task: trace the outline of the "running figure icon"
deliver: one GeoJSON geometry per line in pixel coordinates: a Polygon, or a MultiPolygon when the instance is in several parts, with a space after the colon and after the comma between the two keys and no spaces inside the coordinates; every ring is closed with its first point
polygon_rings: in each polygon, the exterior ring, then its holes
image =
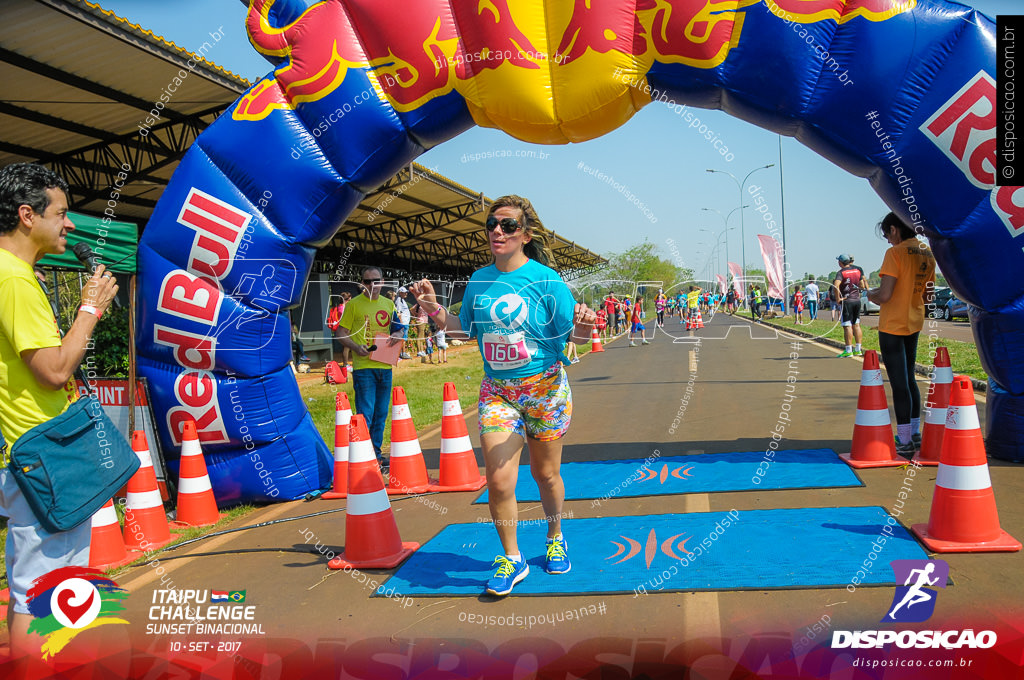
{"type": "Polygon", "coordinates": [[[903,582],[903,586],[897,586],[890,609],[882,620],[884,622],[919,622],[927,620],[934,612],[938,594],[933,588],[946,588],[949,571],[948,564],[941,560],[895,560],[891,563],[897,583],[903,582]]]}
{"type": "Polygon", "coordinates": [[[910,587],[901,601],[888,614],[889,618],[895,618],[895,612],[905,605],[908,609],[914,605],[932,600],[935,596],[933,592],[923,590],[923,586],[927,585],[931,586],[936,584],[938,577],[932,578],[928,576],[933,573],[935,568],[935,564],[930,562],[922,569],[915,569],[911,571],[904,585],[910,587]],[[910,581],[917,573],[917,582],[910,586],[910,581]]]}

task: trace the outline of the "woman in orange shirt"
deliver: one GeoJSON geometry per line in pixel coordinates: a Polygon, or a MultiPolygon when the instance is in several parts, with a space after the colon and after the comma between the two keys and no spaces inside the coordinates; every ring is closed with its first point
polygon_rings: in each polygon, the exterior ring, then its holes
{"type": "Polygon", "coordinates": [[[926,243],[917,239],[915,230],[890,212],[878,225],[878,231],[890,244],[880,269],[881,285],[868,291],[868,299],[880,305],[878,330],[881,357],[888,373],[897,425],[897,451],[906,457],[912,457],[920,443],[920,422],[921,400],[914,373],[919,333],[923,326],[925,306],[933,295],[935,275],[935,259],[926,243]]]}

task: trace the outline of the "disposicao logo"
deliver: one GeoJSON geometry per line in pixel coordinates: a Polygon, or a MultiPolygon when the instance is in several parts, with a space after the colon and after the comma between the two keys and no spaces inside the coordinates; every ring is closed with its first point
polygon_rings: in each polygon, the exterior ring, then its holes
{"type": "MultiPolygon", "coordinates": [[[[897,581],[904,584],[897,587],[892,601],[881,623],[911,623],[927,621],[934,612],[938,592],[926,586],[945,588],[949,571],[949,565],[941,560],[895,560],[890,563],[897,581]]],[[[996,632],[985,630],[976,633],[971,629],[961,631],[913,630],[870,630],[856,631],[834,630],[831,647],[860,649],[881,648],[893,643],[900,648],[936,649],[987,648],[993,647],[997,640],[996,632]]]]}
{"type": "Polygon", "coordinates": [[[113,616],[114,612],[124,611],[123,599],[129,594],[99,570],[82,567],[65,567],[50,572],[34,581],[27,594],[29,610],[34,619],[27,630],[45,637],[42,649],[43,659],[52,657],[61,651],[75,636],[86,630],[109,624],[129,624],[126,620],[113,616]]]}
{"type": "Polygon", "coordinates": [[[889,610],[880,622],[923,622],[930,618],[933,614],[937,598],[937,591],[924,586],[935,586],[945,588],[948,577],[949,568],[947,563],[941,560],[897,560],[890,562],[897,582],[903,582],[903,586],[897,587],[889,610]]]}

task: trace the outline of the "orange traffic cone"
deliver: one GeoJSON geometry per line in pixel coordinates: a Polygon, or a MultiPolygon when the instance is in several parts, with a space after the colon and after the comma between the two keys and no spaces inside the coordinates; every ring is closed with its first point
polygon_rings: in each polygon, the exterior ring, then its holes
{"type": "Polygon", "coordinates": [[[129,554],[122,539],[119,522],[112,500],[108,500],[105,505],[92,516],[91,537],[89,556],[89,566],[93,568],[113,568],[122,566],[140,557],[138,553],[129,554]]]}
{"type": "Polygon", "coordinates": [[[699,329],[704,328],[704,324],[702,318],[702,316],[698,308],[697,314],[695,328],[699,329]]]}
{"type": "Polygon", "coordinates": [[[142,552],[152,551],[168,544],[172,539],[158,486],[146,437],[144,431],[135,430],[132,437],[132,446],[140,460],[141,466],[128,482],[125,513],[124,542],[127,549],[142,552]]]}
{"type": "Polygon", "coordinates": [[[348,568],[393,568],[403,561],[421,545],[414,542],[402,542],[388,498],[364,417],[360,415],[353,415],[350,428],[348,500],[345,527],[345,547],[341,555],[329,561],[328,568],[334,570],[348,568]]]}
{"type": "Polygon", "coordinates": [[[388,494],[421,493],[427,490],[430,484],[423,455],[403,387],[395,386],[393,390],[392,404],[391,441],[388,494]]]}
{"type": "Polygon", "coordinates": [[[215,524],[221,517],[219,513],[196,430],[194,421],[190,419],[184,422],[180,462],[176,519],[172,524],[176,526],[207,526],[215,524]]]}
{"type": "Polygon", "coordinates": [[[453,383],[446,382],[443,389],[442,424],[442,436],[440,452],[439,475],[440,479],[438,484],[431,484],[429,491],[473,491],[481,489],[486,483],[486,478],[480,473],[462,412],[456,389],[453,383]]]}
{"type": "Polygon", "coordinates": [[[851,452],[839,455],[853,468],[866,468],[904,465],[908,462],[896,455],[895,442],[881,374],[877,351],[868,349],[865,353],[855,421],[851,452]]]}
{"type": "Polygon", "coordinates": [[[605,351],[602,344],[598,330],[597,331],[596,327],[592,329],[592,340],[591,353],[597,353],[605,351]]]}
{"type": "Polygon", "coordinates": [[[1021,550],[1022,544],[1001,529],[997,512],[971,381],[967,376],[957,376],[952,384],[935,490],[928,523],[912,525],[912,530],[929,550],[940,553],[953,552],[1012,552],[1021,550]]]}
{"type": "Polygon", "coordinates": [[[939,346],[936,351],[932,381],[927,395],[924,413],[924,426],[922,432],[920,451],[912,459],[920,465],[935,466],[939,464],[953,374],[947,348],[939,346]]]}
{"type": "Polygon", "coordinates": [[[336,399],[335,438],[334,455],[334,470],[332,490],[321,495],[322,499],[338,499],[347,497],[349,442],[349,430],[352,414],[347,394],[343,392],[337,392],[336,399]]]}

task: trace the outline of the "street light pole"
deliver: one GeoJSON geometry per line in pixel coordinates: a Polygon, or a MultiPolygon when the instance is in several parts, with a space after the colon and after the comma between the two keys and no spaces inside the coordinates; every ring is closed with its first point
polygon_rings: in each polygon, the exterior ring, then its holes
{"type": "MultiPolygon", "coordinates": [[[[750,205],[742,205],[734,209],[727,214],[729,215],[723,215],[718,209],[701,208],[702,211],[716,212],[723,220],[724,226],[725,228],[723,232],[734,230],[734,228],[728,228],[728,221],[732,214],[750,205]]],[[[726,269],[728,269],[729,256],[728,235],[725,242],[726,248],[726,269]]],[[[726,279],[728,283],[728,271],[726,271],[726,279]]]]}
{"type": "Polygon", "coordinates": [[[745,238],[744,217],[742,209],[743,205],[743,188],[747,179],[755,172],[759,170],[774,167],[774,164],[767,164],[767,165],[756,168],[748,173],[741,181],[729,172],[711,169],[707,169],[707,172],[714,173],[724,174],[730,177],[737,185],[739,192],[739,200],[741,220],[741,234],[742,268],[744,283],[746,286],[746,269],[745,246],[745,238]]]}
{"type": "MultiPolygon", "coordinates": [[[[722,271],[718,261],[721,256],[722,235],[726,236],[726,260],[728,264],[728,241],[727,232],[735,229],[726,227],[717,234],[715,248],[717,250],[716,265],[715,265],[718,271],[722,271]]],[[[699,231],[703,231],[709,233],[715,233],[711,229],[699,228],[699,231]]]]}

